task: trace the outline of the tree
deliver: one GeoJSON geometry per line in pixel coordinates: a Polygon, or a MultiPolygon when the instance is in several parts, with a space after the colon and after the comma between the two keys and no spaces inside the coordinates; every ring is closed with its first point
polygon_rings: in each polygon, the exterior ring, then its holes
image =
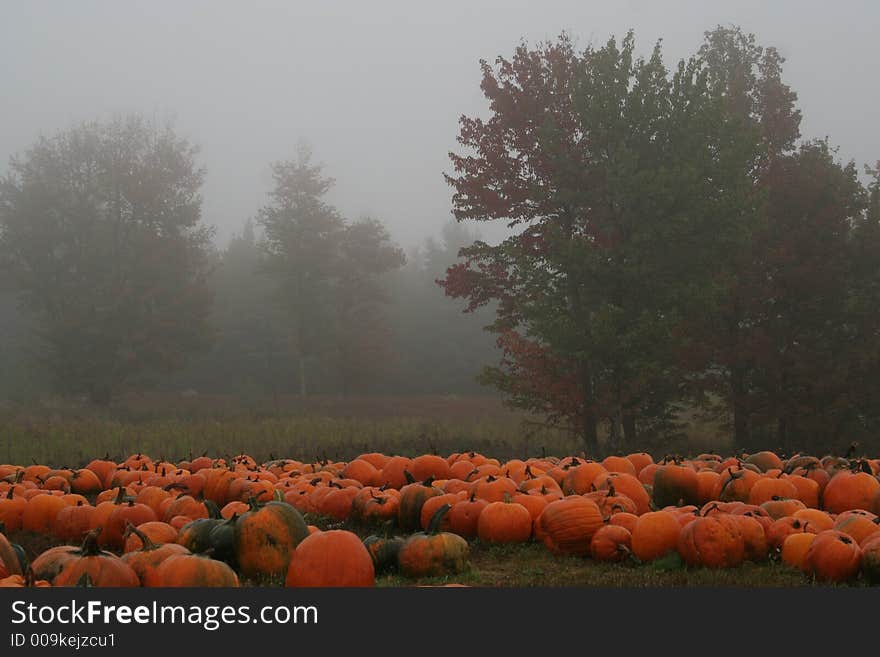
{"type": "Polygon", "coordinates": [[[472,394],[482,391],[477,378],[484,366],[494,361],[497,356],[493,338],[483,328],[492,318],[495,308],[490,306],[470,314],[462,314],[459,302],[438,293],[436,280],[442,277],[448,267],[455,263],[460,249],[472,245],[479,236],[463,224],[451,221],[442,224],[439,237],[428,237],[408,254],[406,265],[391,276],[391,303],[389,309],[391,323],[395,328],[394,341],[399,363],[389,382],[390,390],[412,394],[472,394]]]}
{"type": "Polygon", "coordinates": [[[797,96],[782,80],[783,59],[775,49],[758,46],[755,37],[736,27],[719,27],[707,34],[697,56],[707,76],[709,92],[719,111],[719,128],[713,150],[718,167],[715,183],[714,225],[722,231],[727,226],[739,231],[740,239],[724,240],[726,247],[715,251],[707,302],[700,312],[689,312],[683,319],[682,333],[688,335],[686,361],[692,375],[690,391],[705,402],[705,392],[720,396],[732,416],[734,442],[741,447],[748,444],[758,396],[753,394],[760,355],[765,351],[764,338],[756,321],[756,304],[760,304],[765,292],[762,247],[771,221],[769,201],[774,177],[784,159],[792,154],[799,135],[800,113],[795,106],[797,96]]]}
{"type": "Polygon", "coordinates": [[[136,377],[177,368],[187,355],[205,346],[209,338],[207,319],[211,302],[207,281],[211,231],[201,223],[201,189],[204,172],[194,162],[198,150],[167,127],[157,127],[140,117],[132,116],[105,122],[86,123],[49,138],[42,138],[22,157],[12,159],[9,173],[0,186],[0,250],[25,307],[36,316],[43,348],[43,358],[60,393],[88,395],[93,402],[105,403],[136,377]]]}
{"type": "Polygon", "coordinates": [[[273,167],[275,187],[270,195],[272,202],[258,212],[258,221],[265,231],[263,247],[267,256],[266,269],[276,283],[277,299],[284,309],[289,331],[288,350],[297,358],[300,394],[306,395],[322,374],[326,385],[341,387],[343,391],[362,387],[379,368],[388,362],[388,330],[380,310],[388,300],[381,284],[382,275],[401,266],[405,260],[402,251],[391,242],[389,234],[379,221],[371,219],[350,223],[323,199],[334,181],[324,176],[321,165],[312,164],[310,150],[304,146],[299,149],[297,160],[277,163],[273,167]]]}
{"type": "Polygon", "coordinates": [[[454,189],[454,214],[458,220],[504,220],[517,232],[496,247],[480,242],[460,251],[464,261],[450,268],[442,284],[449,296],[467,299],[469,311],[497,301],[496,320],[491,326],[504,355],[499,365],[486,371],[484,380],[502,390],[513,404],[545,415],[578,431],[588,452],[598,452],[598,423],[609,424],[614,448],[634,435],[637,417],[645,425],[669,420],[672,403],[680,397],[672,353],[678,316],[695,308],[695,285],[706,280],[715,255],[743,236],[736,225],[718,226],[713,214],[721,202],[716,181],[724,163],[719,156],[721,111],[710,92],[704,66],[695,58],[681,63],[671,76],[664,66],[658,44],[648,59],[634,57],[634,38],[630,32],[620,45],[612,38],[604,47],[576,53],[568,36],[532,50],[520,45],[511,61],[499,57],[495,69],[484,61],[482,86],[493,115],[487,120],[462,117],[459,143],[473,152],[467,155],[451,154],[455,174],[446,177],[454,189]]]}
{"type": "Polygon", "coordinates": [[[340,389],[344,393],[367,390],[378,380],[392,371],[397,355],[393,349],[393,334],[385,315],[385,307],[390,301],[384,275],[405,265],[404,252],[393,243],[387,230],[378,220],[368,218],[346,225],[341,235],[336,298],[336,338],[340,389]]]}

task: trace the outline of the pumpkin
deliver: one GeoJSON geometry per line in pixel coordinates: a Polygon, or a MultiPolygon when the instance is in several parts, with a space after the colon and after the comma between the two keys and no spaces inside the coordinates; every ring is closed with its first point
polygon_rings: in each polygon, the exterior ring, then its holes
{"type": "Polygon", "coordinates": [[[285,582],[287,587],[369,587],[375,585],[375,571],[373,559],[361,540],[356,534],[343,530],[330,530],[310,535],[297,545],[290,562],[285,582]]]}
{"type": "Polygon", "coordinates": [[[54,586],[78,586],[84,584],[101,587],[140,587],[140,580],[134,570],[120,558],[111,553],[100,550],[97,538],[99,534],[98,530],[93,530],[86,537],[80,549],[75,551],[73,555],[65,562],[60,571],[53,581],[54,586]]]}
{"type": "Polygon", "coordinates": [[[227,564],[202,555],[181,554],[167,556],[145,579],[145,585],[151,587],[239,587],[239,580],[234,570],[227,564]]]}
{"type": "Polygon", "coordinates": [[[398,569],[398,557],[400,550],[404,543],[404,539],[399,537],[380,537],[375,535],[371,535],[364,539],[364,544],[373,561],[375,573],[381,573],[398,569]]]}
{"type": "Polygon", "coordinates": [[[468,566],[469,544],[461,537],[452,533],[438,531],[443,518],[450,508],[448,504],[440,508],[435,514],[426,530],[412,535],[403,544],[398,555],[400,572],[409,577],[419,577],[463,572],[468,566]]]}
{"type": "Polygon", "coordinates": [[[852,537],[856,543],[860,544],[868,537],[880,533],[880,518],[866,515],[856,514],[840,515],[832,528],[842,532],[852,537]]]}
{"type": "Polygon", "coordinates": [[[805,566],[807,571],[821,581],[842,582],[851,579],[858,573],[861,562],[861,551],[858,545],[850,536],[836,530],[826,530],[816,535],[805,556],[805,566]]]}
{"type": "MultiPolygon", "coordinates": [[[[443,494],[441,490],[432,486],[432,480],[428,479],[422,482],[413,482],[406,485],[400,490],[398,513],[398,525],[402,531],[415,531],[421,529],[421,509],[427,499],[443,494]]],[[[410,474],[406,472],[407,477],[412,478],[410,474]]]]}
{"type": "Polygon", "coordinates": [[[15,495],[15,487],[11,485],[5,496],[0,501],[0,520],[10,532],[18,531],[22,526],[22,515],[29,501],[20,495],[15,495]]]}
{"type": "Polygon", "coordinates": [[[483,509],[478,519],[477,532],[480,541],[488,543],[521,543],[527,541],[531,535],[533,522],[532,517],[528,510],[520,504],[508,502],[491,502],[483,509]]]}
{"type": "Polygon", "coordinates": [[[651,561],[662,557],[676,549],[681,528],[674,514],[663,511],[647,512],[640,516],[632,533],[632,549],[635,556],[642,561],[651,561]]]}
{"type": "Polygon", "coordinates": [[[880,536],[873,536],[861,546],[861,571],[869,583],[873,585],[880,584],[880,536]]]}
{"type": "Polygon", "coordinates": [[[468,499],[461,500],[455,503],[448,514],[449,520],[449,529],[454,533],[467,538],[475,537],[477,535],[478,521],[480,515],[482,511],[489,503],[483,499],[477,499],[473,492],[468,499]]]}
{"type": "Polygon", "coordinates": [[[15,575],[22,575],[23,573],[19,556],[13,544],[9,542],[5,535],[5,527],[0,522],[0,566],[5,572],[4,576],[15,575]]]}
{"type": "Polygon", "coordinates": [[[450,466],[445,459],[439,456],[430,454],[425,454],[412,459],[408,470],[416,480],[435,479],[433,480],[449,479],[451,476],[450,466]]]}
{"type": "Polygon", "coordinates": [[[834,513],[840,513],[853,509],[870,509],[874,497],[880,489],[880,481],[870,474],[863,472],[840,471],[830,479],[823,492],[823,505],[825,510],[834,513]]]}
{"type": "Polygon", "coordinates": [[[699,480],[696,472],[693,468],[672,463],[658,466],[654,474],[652,486],[653,501],[656,508],[661,508],[672,505],[680,506],[699,503],[699,480]]]}
{"type": "Polygon", "coordinates": [[[794,484],[786,479],[765,476],[758,479],[751,488],[749,494],[748,503],[754,505],[760,505],[771,500],[782,498],[798,498],[798,491],[794,484]]]}
{"type": "Polygon", "coordinates": [[[775,521],[767,528],[766,532],[768,544],[773,549],[780,550],[787,536],[794,533],[819,533],[811,528],[808,522],[792,517],[784,517],[775,521]]]}
{"type": "Polygon", "coordinates": [[[738,530],[732,516],[717,515],[697,518],[690,522],[680,531],[677,542],[677,549],[683,560],[690,566],[701,566],[711,568],[726,568],[738,566],[744,559],[744,544],[742,536],[738,530]]]}
{"type": "Polygon", "coordinates": [[[176,543],[154,543],[146,533],[129,524],[126,534],[126,538],[133,537],[137,538],[142,547],[127,552],[120,558],[134,570],[143,586],[151,586],[148,582],[160,564],[170,556],[182,554],[191,554],[184,546],[176,543]]]}
{"type": "Polygon", "coordinates": [[[45,494],[32,497],[24,508],[21,519],[21,527],[26,531],[42,534],[54,535],[56,522],[59,512],[68,505],[62,498],[54,495],[45,494]]]}
{"type": "Polygon", "coordinates": [[[590,554],[594,560],[605,562],[618,562],[623,560],[631,554],[631,532],[622,526],[609,524],[599,529],[593,536],[590,547],[590,554]]]}
{"type": "Polygon", "coordinates": [[[777,469],[781,470],[784,466],[782,461],[778,455],[771,451],[762,451],[749,455],[744,462],[755,465],[763,472],[773,469],[777,469]]]}
{"type": "Polygon", "coordinates": [[[783,563],[790,567],[803,571],[807,571],[806,560],[806,556],[808,551],[814,540],[816,535],[811,533],[794,533],[787,536],[782,544],[781,553],[781,559],[783,563]]]}
{"type": "Polygon", "coordinates": [[[285,502],[273,501],[264,504],[253,502],[251,510],[238,517],[234,525],[234,553],[241,573],[248,578],[285,577],[294,548],[310,533],[301,513],[285,502]]]}
{"type": "Polygon", "coordinates": [[[580,496],[569,496],[562,499],[549,503],[535,522],[535,534],[552,552],[559,554],[589,556],[592,537],[604,524],[601,512],[595,502],[580,496]]]}
{"type": "Polygon", "coordinates": [[[560,485],[564,494],[569,495],[581,495],[592,491],[595,488],[593,484],[596,478],[608,472],[602,464],[594,461],[588,461],[583,463],[579,462],[567,469],[560,485]]]}
{"type": "Polygon", "coordinates": [[[136,527],[147,522],[154,522],[158,519],[153,509],[144,504],[136,503],[133,499],[118,505],[110,514],[98,541],[99,545],[120,551],[123,549],[125,540],[123,536],[129,522],[136,527]]]}

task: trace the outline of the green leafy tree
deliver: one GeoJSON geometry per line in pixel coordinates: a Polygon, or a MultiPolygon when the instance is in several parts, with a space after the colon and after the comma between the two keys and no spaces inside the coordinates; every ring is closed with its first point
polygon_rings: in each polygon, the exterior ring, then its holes
{"type": "Polygon", "coordinates": [[[493,114],[488,120],[462,117],[459,141],[471,153],[453,156],[454,213],[458,220],[505,220],[515,233],[495,247],[481,242],[462,250],[463,261],[449,269],[443,284],[448,295],[467,299],[471,311],[496,301],[496,318],[491,327],[503,352],[501,365],[488,369],[483,379],[503,391],[514,405],[544,414],[577,430],[590,453],[599,451],[598,428],[604,421],[610,428],[612,450],[634,439],[638,424],[645,428],[669,421],[673,403],[681,397],[674,354],[680,316],[699,307],[695,300],[708,296],[701,288],[716,254],[743,237],[739,226],[715,222],[720,199],[717,181],[724,164],[718,154],[723,137],[721,107],[709,91],[709,79],[700,60],[692,57],[671,73],[664,66],[658,45],[648,58],[635,58],[632,33],[619,44],[614,38],[603,47],[577,53],[568,37],[532,50],[522,45],[510,61],[499,57],[495,68],[484,62],[482,87],[493,114]]]}

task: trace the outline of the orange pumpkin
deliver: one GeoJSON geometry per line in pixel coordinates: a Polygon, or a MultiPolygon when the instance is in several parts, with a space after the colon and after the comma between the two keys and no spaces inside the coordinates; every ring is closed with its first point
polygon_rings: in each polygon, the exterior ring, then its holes
{"type": "Polygon", "coordinates": [[[535,522],[535,534],[553,553],[584,556],[589,554],[592,537],[604,524],[601,512],[594,502],[578,495],[574,495],[549,503],[535,522]]]}
{"type": "Polygon", "coordinates": [[[858,573],[861,562],[861,551],[857,543],[848,535],[835,530],[827,530],[817,534],[806,553],[805,562],[806,570],[820,581],[841,582],[851,579],[858,573]]]}
{"type": "Polygon", "coordinates": [[[75,551],[64,564],[52,583],[56,586],[73,586],[86,585],[102,587],[140,587],[140,581],[134,570],[121,559],[111,553],[100,550],[97,539],[98,531],[94,530],[87,535],[80,549],[75,551]]]}
{"type": "Polygon", "coordinates": [[[631,532],[623,526],[609,524],[599,529],[593,536],[591,540],[590,553],[594,560],[604,562],[618,562],[623,560],[631,554],[631,532]]]}
{"type": "Polygon", "coordinates": [[[520,543],[528,540],[532,532],[532,517],[528,510],[522,505],[508,502],[490,502],[482,511],[478,519],[477,532],[480,541],[488,543],[520,543]]]}
{"type": "Polygon", "coordinates": [[[640,516],[632,533],[632,547],[634,555],[641,561],[651,561],[662,557],[676,549],[681,528],[674,514],[663,511],[649,512],[640,516]]]}
{"type": "Polygon", "coordinates": [[[677,542],[677,548],[685,563],[692,566],[701,566],[711,568],[726,568],[738,566],[744,559],[744,542],[732,516],[719,515],[697,518],[689,523],[680,531],[677,542]]]}
{"type": "Polygon", "coordinates": [[[341,530],[331,530],[310,535],[298,544],[292,556],[285,581],[287,587],[369,587],[375,584],[375,574],[373,560],[360,538],[352,532],[341,530]]]}

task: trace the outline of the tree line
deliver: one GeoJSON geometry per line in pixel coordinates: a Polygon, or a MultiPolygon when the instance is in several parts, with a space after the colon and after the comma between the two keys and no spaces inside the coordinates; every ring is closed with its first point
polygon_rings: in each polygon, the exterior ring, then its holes
{"type": "Polygon", "coordinates": [[[405,254],[378,218],[347,218],[325,200],[333,182],[306,148],[272,167],[273,189],[226,249],[216,249],[201,216],[202,170],[192,143],[137,116],[85,124],[40,141],[12,163],[0,186],[0,328],[6,335],[0,357],[7,366],[27,351],[27,368],[6,367],[2,385],[15,392],[42,385],[104,403],[128,388],[189,386],[200,390],[352,394],[362,392],[474,392],[474,375],[513,404],[579,433],[588,452],[624,450],[675,430],[684,411],[728,421],[735,443],[743,449],[823,450],[852,441],[876,444],[880,418],[880,169],[841,161],[829,140],[803,140],[796,92],[784,81],[782,56],[736,27],[718,27],[693,55],[667,67],[659,42],[647,56],[637,56],[634,34],[579,50],[567,35],[481,65],[489,118],[463,117],[449,173],[455,219],[442,234],[405,254]],[[495,245],[484,242],[465,222],[504,222],[509,235],[495,245]]]}
{"type": "Polygon", "coordinates": [[[106,405],[123,392],[158,389],[240,394],[467,393],[480,389],[475,377],[495,348],[477,320],[464,317],[454,302],[443,298],[434,282],[474,235],[454,224],[445,228],[441,240],[430,239],[406,256],[377,218],[347,219],[325,200],[333,183],[305,146],[291,160],[272,164],[273,186],[266,202],[223,249],[217,247],[201,213],[203,170],[196,162],[197,149],[166,125],[156,125],[136,115],[80,125],[39,141],[22,156],[14,158],[0,186],[0,250],[4,275],[0,284],[0,393],[22,399],[49,391],[106,405]]]}
{"type": "Polygon", "coordinates": [[[470,310],[498,304],[492,328],[503,350],[501,361],[483,376],[520,407],[545,414],[579,432],[589,454],[599,449],[599,428],[606,427],[610,450],[638,445],[637,438],[672,430],[683,409],[715,414],[729,422],[736,446],[747,449],[828,450],[855,440],[878,447],[880,403],[880,172],[840,161],[829,140],[802,140],[796,92],[783,81],[783,57],[734,26],[707,32],[699,52],[668,69],[659,42],[648,57],[636,57],[634,35],[578,51],[567,36],[531,49],[523,43],[511,58],[483,64],[482,88],[491,108],[489,119],[463,117],[448,179],[454,190],[454,213],[460,221],[505,221],[515,232],[499,246],[475,242],[442,281],[448,295],[465,300],[470,310]]]}

